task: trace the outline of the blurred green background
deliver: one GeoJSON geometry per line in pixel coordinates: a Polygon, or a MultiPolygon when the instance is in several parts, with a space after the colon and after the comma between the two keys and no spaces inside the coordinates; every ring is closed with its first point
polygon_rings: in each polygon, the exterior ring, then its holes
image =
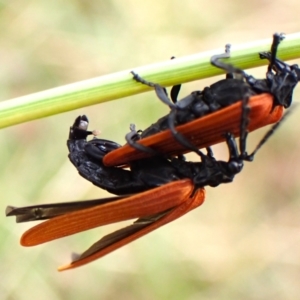
{"type": "MultiPolygon", "coordinates": [[[[34,224],[15,224],[14,218],[4,218],[4,210],[7,205],[24,206],[33,204],[98,198],[108,194],[80,177],[67,158],[66,141],[69,127],[78,114],[87,114],[92,122],[90,128],[102,130],[101,137],[122,143],[131,121],[143,129],[169,110],[158,101],[154,93],[143,94],[34,121],[1,130],[0,175],[1,192],[0,243],[0,299],[178,299],[298,299],[300,292],[300,190],[299,184],[300,166],[300,147],[298,119],[299,109],[295,112],[257,155],[254,163],[248,163],[232,184],[207,189],[207,199],[203,206],[177,221],[91,264],[74,270],[58,273],[55,267],[69,262],[71,252],[81,252],[103,235],[117,228],[120,224],[100,228],[32,248],[24,248],[19,245],[20,235],[34,224]]],[[[204,1],[159,1],[41,1],[10,1],[0,1],[1,44],[0,49],[1,76],[0,99],[3,100],[94,77],[165,60],[174,55],[178,57],[222,47],[229,42],[233,45],[270,37],[275,32],[293,33],[299,31],[300,0],[204,1]]],[[[196,89],[201,89],[218,79],[214,78],[184,85],[182,96],[196,89]]],[[[266,128],[251,134],[249,148],[254,148],[266,128]]],[[[227,151],[221,146],[216,146],[215,157],[227,158],[227,151]]],[[[258,77],[264,77],[266,68],[247,71],[258,77]]],[[[299,86],[295,92],[295,103],[299,97],[299,86]]]]}

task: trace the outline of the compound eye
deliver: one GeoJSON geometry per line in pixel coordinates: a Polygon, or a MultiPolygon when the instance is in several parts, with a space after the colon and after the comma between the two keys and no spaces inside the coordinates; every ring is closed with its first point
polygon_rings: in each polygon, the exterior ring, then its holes
{"type": "Polygon", "coordinates": [[[98,147],[100,150],[101,151],[106,154],[111,151],[111,150],[106,147],[107,146],[102,145],[98,145],[98,147]]]}
{"type": "Polygon", "coordinates": [[[104,155],[122,146],[120,146],[120,145],[111,141],[96,139],[89,141],[87,147],[92,147],[98,151],[100,150],[102,155],[104,155]]]}

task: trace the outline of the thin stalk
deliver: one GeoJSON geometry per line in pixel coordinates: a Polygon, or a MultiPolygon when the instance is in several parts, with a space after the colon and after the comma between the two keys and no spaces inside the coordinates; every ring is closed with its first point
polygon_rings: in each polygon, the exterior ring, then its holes
{"type": "MultiPolygon", "coordinates": [[[[141,67],[134,68],[116,73],[95,78],[47,90],[1,102],[0,105],[0,128],[2,128],[44,117],[77,109],[83,107],[105,102],[148,91],[150,88],[134,81],[130,72],[133,70],[149,81],[158,83],[166,87],[174,85],[217,75],[222,73],[222,71],[210,65],[210,56],[222,53],[225,49],[218,49],[213,51],[204,52],[176,59],[141,67]]],[[[231,58],[227,61],[240,68],[245,69],[266,65],[268,61],[259,59],[258,52],[270,50],[271,39],[267,39],[241,45],[232,45],[231,50],[231,58]]],[[[285,39],[279,46],[278,57],[283,60],[288,60],[300,58],[300,33],[287,35],[285,39]]]]}

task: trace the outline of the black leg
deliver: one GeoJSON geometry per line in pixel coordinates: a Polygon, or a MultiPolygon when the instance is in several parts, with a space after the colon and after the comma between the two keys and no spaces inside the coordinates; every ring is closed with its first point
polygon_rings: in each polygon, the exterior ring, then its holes
{"type": "Polygon", "coordinates": [[[226,44],[228,45],[225,45],[225,53],[217,55],[212,56],[211,59],[211,64],[216,67],[224,70],[225,71],[226,71],[228,78],[230,78],[234,77],[233,74],[240,74],[244,75],[244,71],[241,69],[237,68],[230,64],[227,64],[221,61],[220,60],[220,59],[225,58],[230,58],[230,44],[226,44]]]}
{"type": "Polygon", "coordinates": [[[128,144],[132,147],[142,152],[148,153],[152,155],[158,155],[159,153],[151,148],[140,144],[135,142],[140,139],[140,134],[139,136],[140,131],[136,131],[135,126],[134,124],[130,124],[130,132],[126,134],[125,138],[128,144]]]}
{"type": "Polygon", "coordinates": [[[286,36],[282,33],[278,34],[279,33],[275,33],[273,36],[273,42],[271,48],[271,58],[270,63],[268,68],[268,72],[271,72],[275,63],[276,59],[276,58],[278,47],[280,43],[285,37],[286,36]]]}
{"type": "Polygon", "coordinates": [[[168,98],[165,88],[164,88],[158,84],[146,81],[146,80],[133,71],[130,72],[133,74],[133,79],[138,82],[140,83],[154,88],[158,98],[164,103],[170,107],[170,108],[174,107],[174,103],[168,98]]]}

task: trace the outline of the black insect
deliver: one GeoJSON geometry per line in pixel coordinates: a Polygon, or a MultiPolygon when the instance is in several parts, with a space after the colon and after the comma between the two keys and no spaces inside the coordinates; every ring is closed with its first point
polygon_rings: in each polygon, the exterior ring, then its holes
{"type": "Polygon", "coordinates": [[[230,158],[228,162],[217,161],[210,150],[207,156],[197,149],[197,153],[201,156],[201,162],[187,162],[179,158],[171,157],[169,158],[162,155],[135,161],[130,164],[130,170],[114,167],[106,167],[102,161],[104,156],[109,152],[119,147],[116,143],[109,141],[95,138],[89,141],[82,138],[86,132],[87,136],[91,132],[80,129],[83,128],[80,124],[88,122],[86,116],[80,116],[76,120],[70,132],[68,143],[68,147],[70,151],[69,157],[71,161],[77,169],[80,175],[99,187],[117,195],[131,194],[140,192],[163,185],[169,182],[187,178],[191,179],[196,187],[202,187],[208,185],[214,187],[222,183],[231,182],[235,176],[242,168],[244,160],[250,160],[252,156],[248,155],[244,148],[246,144],[244,138],[242,145],[241,153],[239,155],[234,138],[230,133],[226,133],[226,140],[229,150],[230,158]]]}
{"type": "Polygon", "coordinates": [[[70,152],[69,157],[81,175],[92,183],[117,195],[128,194],[134,195],[87,201],[41,205],[19,208],[9,206],[6,212],[7,216],[17,216],[17,222],[50,219],[30,229],[22,235],[21,242],[22,246],[33,246],[95,227],[134,218],[139,218],[134,224],[107,235],[93,245],[82,254],[76,257],[69,265],[63,266],[59,270],[74,268],[87,263],[103,256],[179,217],[202,204],[205,197],[204,186],[218,186],[219,184],[231,182],[236,174],[242,170],[244,160],[252,160],[256,152],[266,141],[275,129],[270,130],[258,145],[255,151],[249,156],[246,151],[247,126],[248,120],[247,98],[244,101],[241,128],[240,151],[232,134],[226,132],[225,137],[229,152],[229,161],[218,161],[214,157],[211,150],[206,155],[197,150],[202,162],[187,162],[179,158],[167,157],[163,155],[136,161],[129,165],[130,170],[114,167],[106,167],[102,160],[105,155],[120,146],[114,142],[95,138],[89,141],[85,139],[94,132],[87,131],[88,121],[87,116],[79,116],[71,128],[67,144],[70,152]]]}
{"type": "Polygon", "coordinates": [[[174,86],[171,90],[171,100],[167,95],[165,88],[157,84],[146,81],[136,73],[132,72],[136,81],[154,88],[159,99],[171,108],[170,113],[160,119],[154,124],[142,131],[136,131],[133,125],[130,132],[126,136],[127,145],[111,153],[104,158],[104,163],[109,166],[122,164],[140,158],[161,153],[172,154],[181,154],[194,145],[198,148],[202,148],[218,143],[225,132],[232,132],[236,137],[239,133],[239,118],[235,118],[240,114],[240,106],[231,104],[239,102],[245,97],[250,97],[249,106],[254,112],[254,104],[259,106],[250,118],[249,130],[253,130],[271,123],[275,123],[281,118],[282,107],[286,108],[290,106],[294,89],[300,79],[300,70],[298,65],[288,65],[276,57],[278,46],[284,38],[284,34],[274,34],[271,52],[260,52],[260,58],[269,60],[268,72],[265,79],[257,79],[240,69],[221,61],[221,59],[230,57],[229,45],[226,49],[224,54],[216,55],[211,58],[211,64],[224,70],[227,74],[226,79],[221,80],[202,90],[194,92],[177,102],[180,86],[174,86]],[[221,112],[215,113],[225,108],[229,109],[220,117],[221,112]],[[171,133],[160,134],[169,129],[171,133]],[[175,128],[182,124],[186,126],[175,128]]]}

